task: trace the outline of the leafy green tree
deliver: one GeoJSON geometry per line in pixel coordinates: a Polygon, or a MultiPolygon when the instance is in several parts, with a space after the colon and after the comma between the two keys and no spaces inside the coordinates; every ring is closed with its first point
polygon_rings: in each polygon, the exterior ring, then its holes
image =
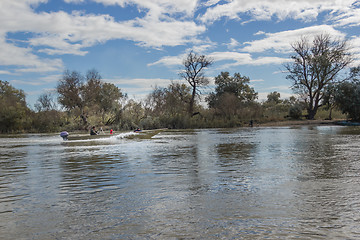
{"type": "Polygon", "coordinates": [[[65,113],[53,109],[51,110],[46,110],[37,112],[32,114],[32,129],[37,131],[38,132],[53,132],[60,131],[62,127],[63,126],[64,126],[66,122],[65,113]]]}
{"type": "Polygon", "coordinates": [[[192,98],[191,91],[190,87],[184,84],[176,83],[172,83],[167,87],[157,87],[148,95],[146,99],[145,104],[146,115],[151,117],[153,125],[165,127],[176,128],[182,127],[186,126],[185,121],[189,118],[188,113],[188,105],[192,98]],[[154,124],[155,120],[159,122],[159,124],[154,124]]]}
{"type": "Polygon", "coordinates": [[[337,106],[341,109],[343,113],[348,114],[350,118],[354,121],[360,121],[360,82],[356,81],[351,81],[353,82],[344,82],[340,84],[337,85],[336,90],[334,96],[334,100],[337,106]]]}
{"type": "Polygon", "coordinates": [[[83,122],[83,124],[86,128],[87,122],[87,116],[84,111],[86,104],[84,90],[84,78],[79,72],[75,71],[70,72],[68,69],[64,73],[57,86],[57,91],[59,95],[58,101],[65,109],[69,111],[74,110],[79,110],[79,115],[83,122]]]}
{"type": "Polygon", "coordinates": [[[83,77],[78,71],[65,71],[62,78],[60,79],[57,87],[57,91],[59,95],[59,103],[66,109],[82,119],[83,126],[87,127],[89,114],[101,114],[102,122],[105,123],[105,118],[106,114],[109,114],[109,118],[106,123],[114,122],[120,116],[116,111],[120,111],[120,99],[125,96],[114,84],[108,83],[104,83],[101,76],[97,70],[93,69],[87,72],[86,77],[83,77]]]}
{"type": "Polygon", "coordinates": [[[334,96],[336,92],[336,84],[330,83],[332,84],[330,84],[324,88],[323,98],[322,100],[326,110],[329,110],[329,114],[328,119],[331,120],[332,120],[332,112],[335,107],[336,107],[335,96],[334,96]]]}
{"type": "Polygon", "coordinates": [[[225,118],[235,121],[234,117],[237,118],[242,118],[251,119],[253,114],[249,110],[250,106],[251,108],[255,107],[254,103],[257,98],[257,94],[253,88],[249,86],[250,81],[249,77],[243,76],[238,73],[234,73],[234,75],[230,76],[229,72],[222,72],[217,76],[215,78],[215,92],[210,93],[206,99],[208,103],[209,107],[215,111],[215,115],[220,115],[225,118]]]}
{"type": "Polygon", "coordinates": [[[84,83],[84,79],[83,77],[79,72],[75,71],[70,72],[69,70],[66,70],[63,75],[61,79],[59,81],[57,87],[57,91],[59,95],[58,101],[65,109],[70,110],[71,110],[78,107],[78,108],[82,109],[85,105],[82,91],[84,83]]]}
{"type": "Polygon", "coordinates": [[[23,90],[19,90],[10,85],[8,82],[0,80],[0,130],[2,133],[6,133],[16,131],[20,131],[25,129],[28,127],[30,111],[26,104],[25,94],[23,90]]]}
{"type": "Polygon", "coordinates": [[[103,97],[101,92],[102,90],[102,78],[100,74],[97,70],[93,69],[86,72],[86,82],[82,87],[83,96],[84,100],[86,106],[92,107],[100,102],[102,97],[103,97]]]}
{"type": "Polygon", "coordinates": [[[192,101],[192,97],[191,90],[189,87],[184,84],[176,83],[171,83],[165,90],[165,96],[166,108],[168,112],[172,115],[185,112],[188,104],[192,101]]]}
{"type": "Polygon", "coordinates": [[[222,96],[226,93],[227,95],[231,95],[235,96],[235,99],[241,103],[249,103],[255,101],[257,98],[257,92],[249,85],[250,81],[250,77],[243,76],[239,73],[235,73],[233,77],[229,75],[229,72],[220,72],[222,73],[215,78],[215,83],[216,85],[215,92],[211,93],[207,99],[210,108],[214,108],[221,102],[222,96]]]}
{"type": "Polygon", "coordinates": [[[280,98],[280,93],[279,93],[275,91],[270,93],[267,96],[266,104],[267,103],[272,104],[274,105],[279,104],[283,101],[280,98]]]}
{"type": "Polygon", "coordinates": [[[209,84],[209,80],[205,77],[204,72],[205,69],[213,64],[213,60],[205,55],[199,55],[191,51],[183,61],[184,69],[179,75],[189,83],[192,89],[191,98],[189,103],[189,107],[188,112],[190,115],[194,115],[195,97],[199,91],[199,87],[205,86],[209,84]]]}
{"type": "Polygon", "coordinates": [[[290,106],[289,110],[289,114],[290,118],[295,119],[296,119],[296,120],[301,118],[302,114],[302,108],[300,104],[295,104],[291,106],[290,106]]]}
{"type": "Polygon", "coordinates": [[[307,106],[307,119],[314,119],[318,109],[323,104],[324,88],[330,84],[341,81],[341,73],[352,61],[352,57],[348,50],[348,46],[347,41],[333,40],[328,33],[315,36],[311,44],[308,38],[303,38],[291,45],[295,53],[290,57],[294,62],[284,65],[288,72],[287,79],[291,80],[293,84],[292,86],[294,91],[299,94],[305,96],[305,102],[307,106]]]}
{"type": "Polygon", "coordinates": [[[111,83],[103,83],[100,88],[98,104],[102,112],[102,120],[104,124],[105,122],[108,124],[113,123],[116,119],[118,112],[121,111],[121,99],[127,97],[125,93],[124,95],[121,90],[113,84],[111,83]],[[107,121],[107,123],[105,120],[105,115],[107,114],[111,115],[107,121]]]}
{"type": "Polygon", "coordinates": [[[161,115],[171,115],[179,113],[187,112],[189,103],[192,97],[190,88],[184,84],[176,83],[172,83],[166,88],[157,87],[147,96],[146,103],[146,108],[152,112],[150,113],[158,116],[161,115]]]}
{"type": "Polygon", "coordinates": [[[145,111],[143,107],[141,102],[136,102],[135,100],[131,99],[127,101],[127,102],[123,108],[122,111],[123,112],[122,116],[120,120],[120,124],[119,124],[121,129],[134,129],[138,128],[140,123],[143,118],[145,118],[145,111]]]}
{"type": "Polygon", "coordinates": [[[163,114],[165,114],[166,108],[166,88],[162,87],[155,86],[155,87],[152,92],[147,95],[145,102],[145,109],[147,110],[148,114],[151,114],[159,116],[163,114]]]}

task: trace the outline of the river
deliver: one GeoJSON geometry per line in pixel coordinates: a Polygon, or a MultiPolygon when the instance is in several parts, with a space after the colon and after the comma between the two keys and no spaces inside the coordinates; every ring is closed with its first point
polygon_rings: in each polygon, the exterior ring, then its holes
{"type": "Polygon", "coordinates": [[[64,141],[56,134],[0,135],[0,239],[265,239],[360,239],[360,128],[336,126],[302,126],[297,127],[278,127],[192,130],[182,131],[163,131],[149,139],[110,137],[103,139],[89,139],[64,141]]]}

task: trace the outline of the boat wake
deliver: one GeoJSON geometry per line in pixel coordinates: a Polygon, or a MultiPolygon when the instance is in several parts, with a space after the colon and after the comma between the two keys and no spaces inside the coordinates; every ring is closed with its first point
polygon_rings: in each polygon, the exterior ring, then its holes
{"type": "Polygon", "coordinates": [[[92,136],[88,135],[84,136],[76,136],[69,135],[68,140],[64,141],[65,142],[91,142],[89,141],[96,142],[107,142],[116,141],[120,139],[124,139],[133,137],[134,136],[138,135],[138,133],[132,132],[124,132],[126,133],[121,133],[114,135],[100,135],[92,136]]]}
{"type": "Polygon", "coordinates": [[[125,133],[121,133],[110,137],[110,138],[121,139],[136,135],[138,135],[138,133],[134,132],[127,132],[125,133]]]}

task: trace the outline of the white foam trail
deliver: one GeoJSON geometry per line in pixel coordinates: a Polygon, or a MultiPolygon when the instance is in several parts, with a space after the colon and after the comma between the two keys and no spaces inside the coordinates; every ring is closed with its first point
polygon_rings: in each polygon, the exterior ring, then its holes
{"type": "Polygon", "coordinates": [[[116,135],[112,137],[116,137],[117,139],[121,139],[131,136],[133,136],[139,133],[133,132],[128,132],[126,133],[121,133],[117,135],[116,135]]]}
{"type": "MultiPolygon", "coordinates": [[[[90,138],[75,140],[69,140],[65,142],[86,142],[93,141],[100,142],[117,141],[117,140],[126,138],[137,134],[139,133],[131,132],[124,132],[126,133],[121,133],[114,135],[110,136],[108,135],[104,135],[98,138],[91,138],[91,136],[88,137],[90,138]]],[[[71,139],[71,136],[70,137],[71,139]]]]}

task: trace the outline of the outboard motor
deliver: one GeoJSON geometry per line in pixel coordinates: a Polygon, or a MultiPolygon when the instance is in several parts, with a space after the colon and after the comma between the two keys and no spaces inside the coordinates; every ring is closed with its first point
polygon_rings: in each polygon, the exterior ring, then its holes
{"type": "Polygon", "coordinates": [[[68,140],[69,133],[65,131],[64,131],[60,133],[60,135],[63,139],[64,141],[68,140]]]}

